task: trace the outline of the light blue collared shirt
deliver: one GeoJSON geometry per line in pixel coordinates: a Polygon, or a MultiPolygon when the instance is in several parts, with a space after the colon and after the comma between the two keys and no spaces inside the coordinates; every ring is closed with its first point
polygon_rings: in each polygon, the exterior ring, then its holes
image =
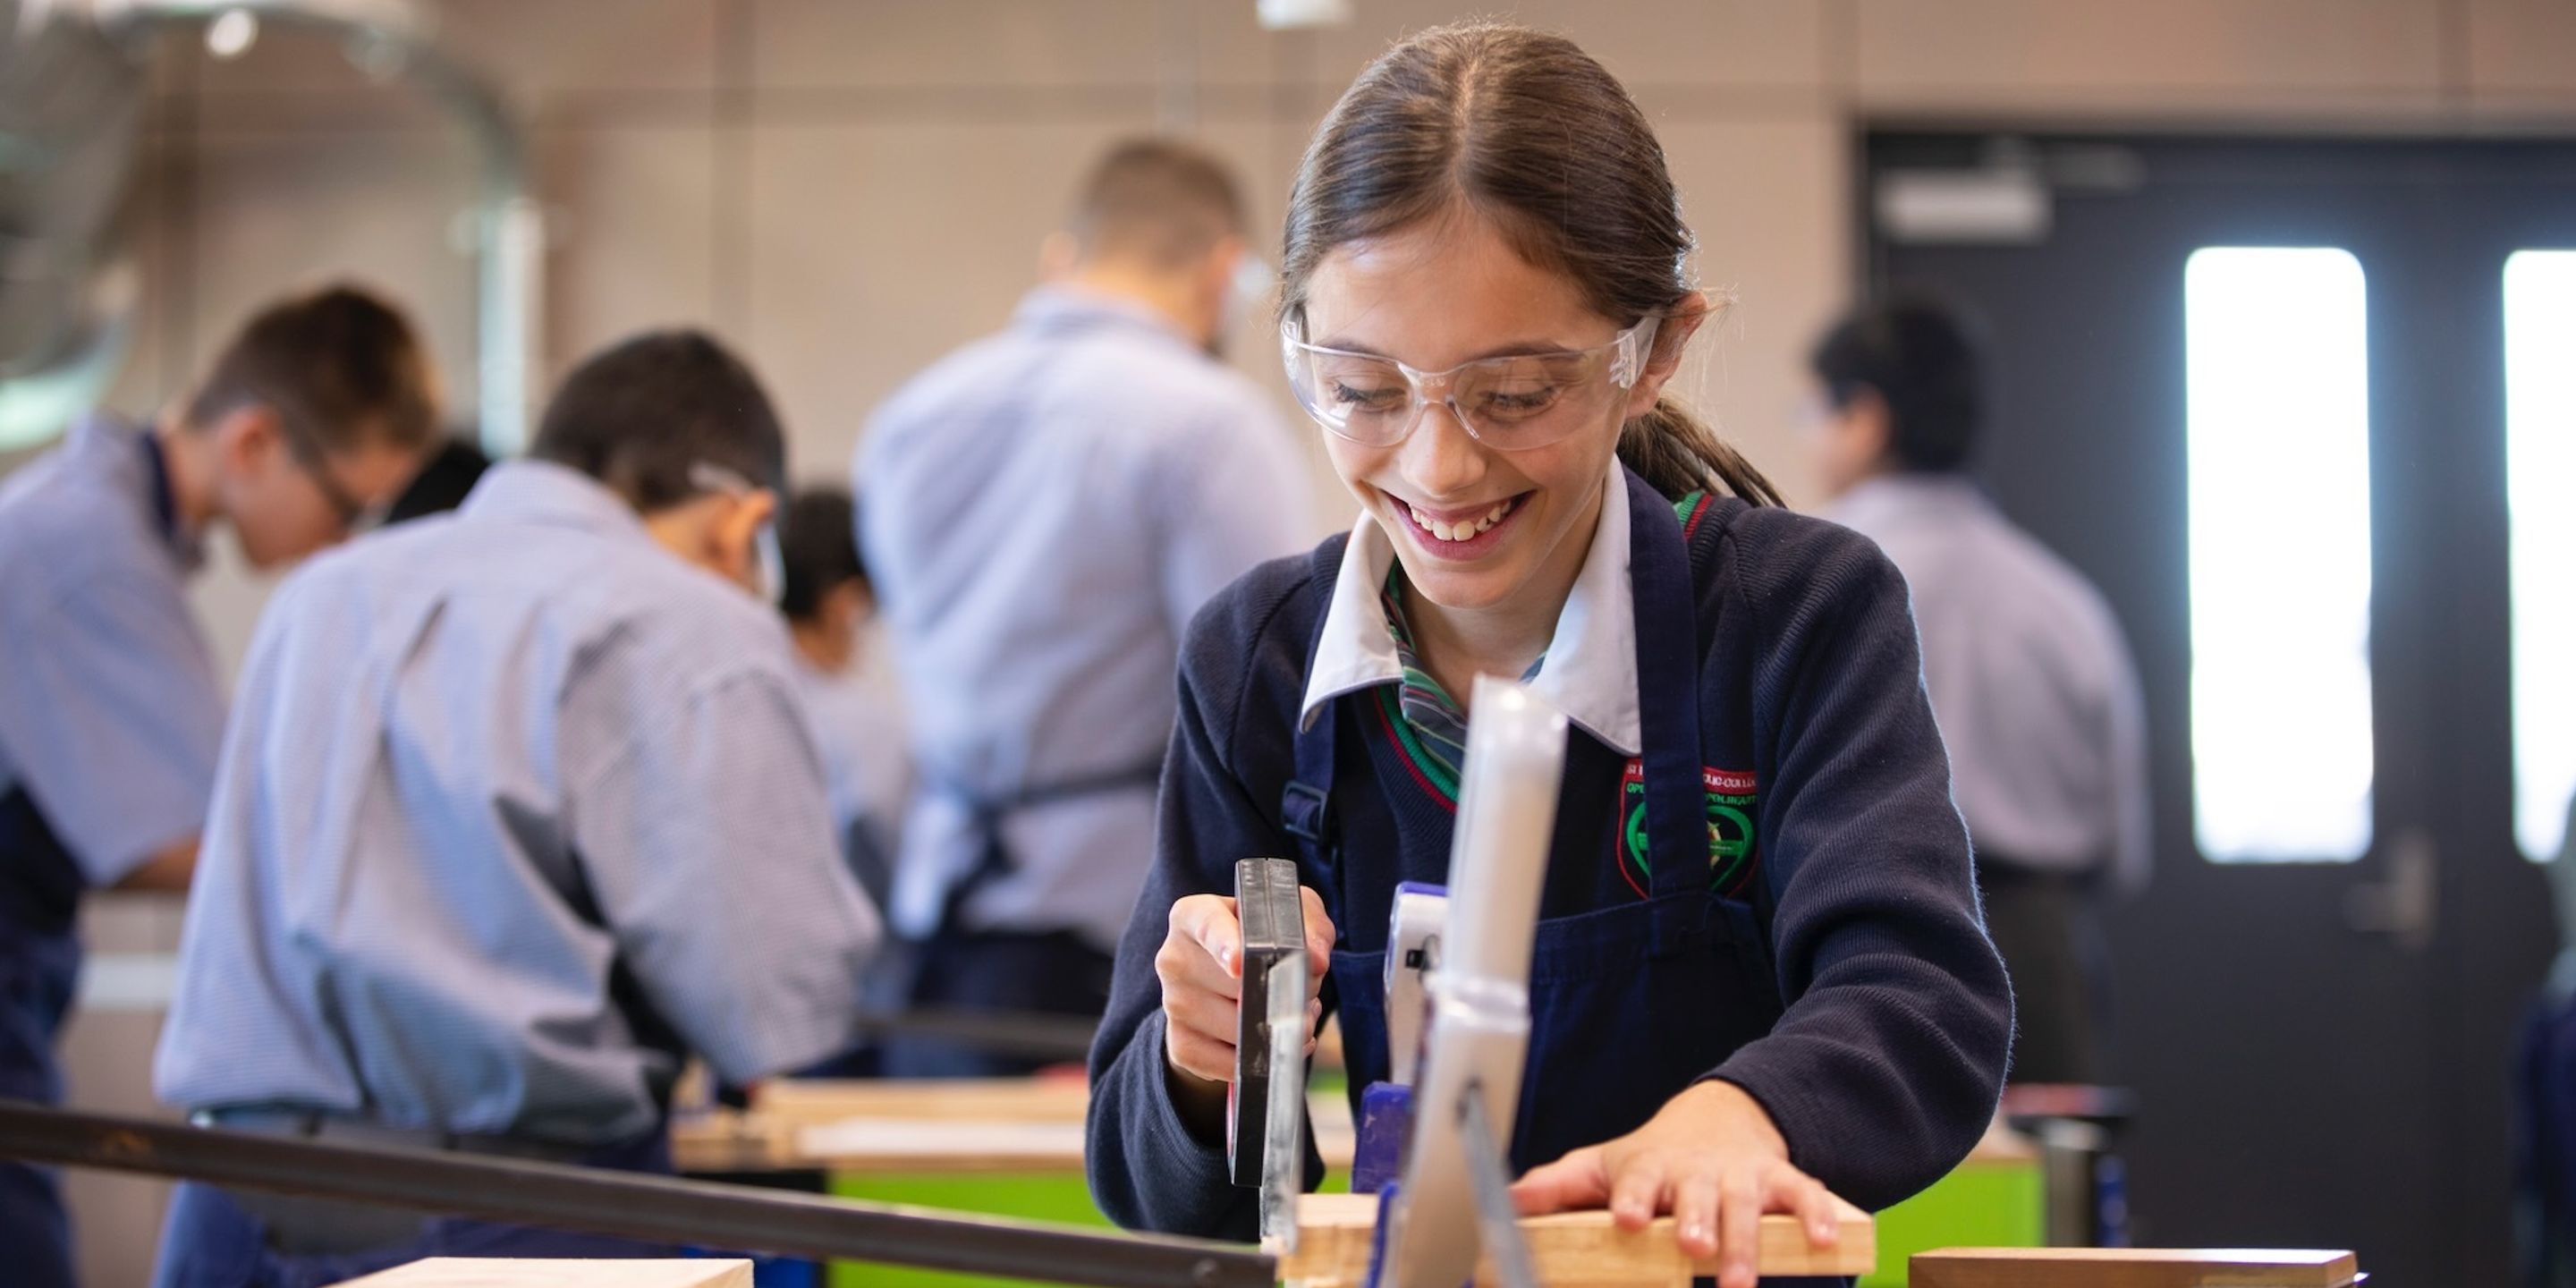
{"type": "Polygon", "coordinates": [[[224,716],[221,690],[206,641],[186,599],[186,580],[202,562],[199,547],[171,515],[147,430],[100,414],[78,422],[58,449],[15,470],[0,488],[0,794],[23,786],[90,886],[114,885],[154,852],[197,834],[205,815],[224,716]]]}
{"type": "MultiPolygon", "coordinates": [[[[1310,476],[1272,405],[1257,387],[1136,305],[1052,287],[1031,293],[1008,330],[952,354],[899,391],[872,420],[857,467],[864,545],[902,677],[921,791],[905,825],[892,914],[907,935],[929,933],[947,892],[981,853],[962,792],[989,799],[1153,763],[1176,721],[1178,641],[1196,608],[1253,565],[1309,546],[1310,476]]],[[[1151,784],[1055,801],[1005,817],[1001,828],[1015,868],[964,906],[969,928],[1075,932],[1107,951],[1123,932],[1153,853],[1154,793],[1151,784]]]]}
{"type": "Polygon", "coordinates": [[[684,1048],[701,1053],[722,1078],[739,1083],[816,1061],[853,1043],[861,976],[879,937],[879,920],[846,872],[782,622],[765,604],[660,550],[627,504],[585,476],[549,463],[510,462],[489,472],[459,512],[400,526],[319,558],[280,587],[245,664],[185,926],[178,988],[154,1068],[157,1094],[182,1108],[275,1104],[365,1115],[394,1125],[591,1143],[629,1138],[656,1124],[684,1048]]]}
{"type": "Polygon", "coordinates": [[[2116,620],[2100,596],[2075,570],[2006,520],[1970,480],[1951,475],[1889,475],[1864,481],[1823,514],[1875,540],[1907,578],[1919,627],[1926,686],[1952,762],[1954,794],[1981,859],[1991,854],[2051,872],[2102,872],[2126,890],[2144,885],[2152,864],[2143,702],[2139,680],[2116,620]]]}

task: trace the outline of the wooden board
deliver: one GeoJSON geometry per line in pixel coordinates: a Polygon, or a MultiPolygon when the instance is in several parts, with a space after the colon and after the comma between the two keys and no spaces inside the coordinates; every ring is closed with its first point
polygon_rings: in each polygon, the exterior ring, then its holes
{"type": "Polygon", "coordinates": [[[753,1288],[752,1262],[738,1259],[621,1260],[431,1258],[341,1284],[338,1288],[753,1288]]]}
{"type": "Polygon", "coordinates": [[[752,1111],[808,1124],[860,1117],[952,1121],[1053,1123],[1082,1123],[1088,1106],[1088,1087],[1082,1079],[919,1080],[779,1080],[763,1084],[752,1100],[752,1111]]]}
{"type": "MultiPolygon", "coordinates": [[[[997,1124],[1080,1125],[1088,1104],[1088,1089],[1079,1078],[984,1080],[783,1080],[762,1084],[747,1112],[718,1111],[680,1116],[671,1127],[676,1167],[687,1173],[880,1167],[896,1161],[860,1150],[820,1155],[807,1148],[807,1130],[855,1120],[997,1124]]],[[[957,1150],[926,1162],[930,1170],[989,1170],[1014,1165],[1042,1170],[1081,1166],[1078,1144],[1071,1150],[1042,1138],[1001,1152],[957,1150]]],[[[918,1169],[926,1164],[919,1151],[894,1150],[904,1165],[918,1169]]]]}
{"type": "MultiPolygon", "coordinates": [[[[1669,1216],[1633,1233],[1617,1230],[1607,1212],[1593,1211],[1524,1219],[1522,1225],[1540,1281],[1552,1288],[1675,1288],[1694,1277],[1715,1275],[1714,1260],[1695,1262],[1680,1249],[1669,1216]]],[[[1379,1201],[1373,1195],[1311,1194],[1299,1200],[1299,1249],[1281,1261],[1281,1279],[1310,1288],[1354,1288],[1365,1281],[1379,1201]]],[[[1761,1223],[1757,1269],[1762,1276],[1853,1275],[1869,1272],[1875,1265],[1875,1229],[1870,1216],[1846,1204],[1842,1208],[1838,1242],[1831,1249],[1813,1250],[1794,1216],[1766,1216],[1761,1223]]],[[[1492,1284],[1491,1266],[1480,1266],[1477,1283],[1492,1284]]]]}
{"type": "MultiPolygon", "coordinates": [[[[937,1172],[942,1171],[1082,1172],[1087,1089],[1079,1079],[971,1081],[784,1081],[766,1085],[747,1111],[691,1114],[675,1119],[671,1133],[675,1164],[684,1174],[786,1170],[937,1172]]],[[[1328,1166],[1346,1170],[1356,1147],[1348,1100],[1336,1092],[1309,1098],[1318,1146],[1328,1166]]]]}
{"type": "Polygon", "coordinates": [[[1964,1249],[1942,1249],[1918,1254],[1909,1262],[1909,1279],[1914,1288],[2346,1288],[2358,1279],[2357,1260],[2350,1251],[2207,1249],[1964,1249]]]}

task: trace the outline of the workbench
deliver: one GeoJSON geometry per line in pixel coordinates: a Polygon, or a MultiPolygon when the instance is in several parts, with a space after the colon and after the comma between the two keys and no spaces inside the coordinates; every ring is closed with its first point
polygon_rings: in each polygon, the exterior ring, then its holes
{"type": "MultiPolygon", "coordinates": [[[[1079,1077],[987,1082],[781,1081],[763,1085],[749,1109],[682,1115],[672,1128],[674,1161],[684,1174],[810,1189],[845,1197],[1079,1224],[1106,1224],[1090,1200],[1081,1162],[1088,1089],[1079,1077]]],[[[2027,1144],[2001,1129],[1992,1132],[1952,1176],[1876,1218],[1879,1271],[1862,1279],[1864,1286],[1904,1284],[1906,1258],[1916,1250],[1959,1245],[2020,1246],[2039,1243],[2044,1211],[2039,1160],[2027,1144]]],[[[1309,1099],[1316,1140],[1328,1167],[1327,1191],[1344,1191],[1355,1137],[1345,1091],[1331,1076],[1319,1077],[1309,1099]]],[[[956,1288],[985,1281],[889,1267],[834,1266],[830,1281],[837,1288],[956,1288]]]]}

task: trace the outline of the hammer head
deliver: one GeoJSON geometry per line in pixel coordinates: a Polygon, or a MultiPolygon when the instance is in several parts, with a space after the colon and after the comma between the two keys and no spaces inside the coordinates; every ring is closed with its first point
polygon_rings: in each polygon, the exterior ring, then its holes
{"type": "MultiPolygon", "coordinates": [[[[1265,1153],[1274,1148],[1296,1149],[1299,1141],[1268,1142],[1266,1130],[1273,1087],[1271,969],[1286,957],[1302,958],[1305,951],[1302,895],[1294,860],[1249,857],[1236,863],[1237,912],[1242,932],[1242,992],[1239,1000],[1235,1077],[1229,1092],[1228,1145],[1230,1168],[1236,1185],[1259,1189],[1263,1178],[1265,1153]]],[[[1295,1085],[1280,1086],[1279,1093],[1303,1098],[1302,1077],[1294,1077],[1295,1085]]],[[[1296,997],[1292,1011],[1301,1025],[1305,1014],[1305,998],[1296,997]]],[[[1299,1033],[1295,1050],[1302,1051],[1305,1034],[1299,1033]]]]}

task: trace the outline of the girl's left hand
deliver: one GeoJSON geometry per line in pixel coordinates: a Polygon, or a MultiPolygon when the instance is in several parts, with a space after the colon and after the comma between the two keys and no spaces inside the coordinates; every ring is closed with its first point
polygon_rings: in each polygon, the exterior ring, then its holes
{"type": "Polygon", "coordinates": [[[1693,1257],[1720,1256],[1720,1288],[1755,1288],[1759,1217],[1767,1213],[1792,1212],[1804,1221],[1811,1246],[1822,1250],[1836,1241],[1835,1200],[1821,1184],[1790,1164],[1786,1142],[1759,1103],[1735,1085],[1711,1079],[1694,1085],[1668,1102],[1646,1125],[1618,1139],[1574,1151],[1523,1176],[1512,1191],[1523,1216],[1607,1206],[1620,1229],[1640,1230],[1662,1212],[1672,1212],[1681,1246],[1693,1257]]]}

